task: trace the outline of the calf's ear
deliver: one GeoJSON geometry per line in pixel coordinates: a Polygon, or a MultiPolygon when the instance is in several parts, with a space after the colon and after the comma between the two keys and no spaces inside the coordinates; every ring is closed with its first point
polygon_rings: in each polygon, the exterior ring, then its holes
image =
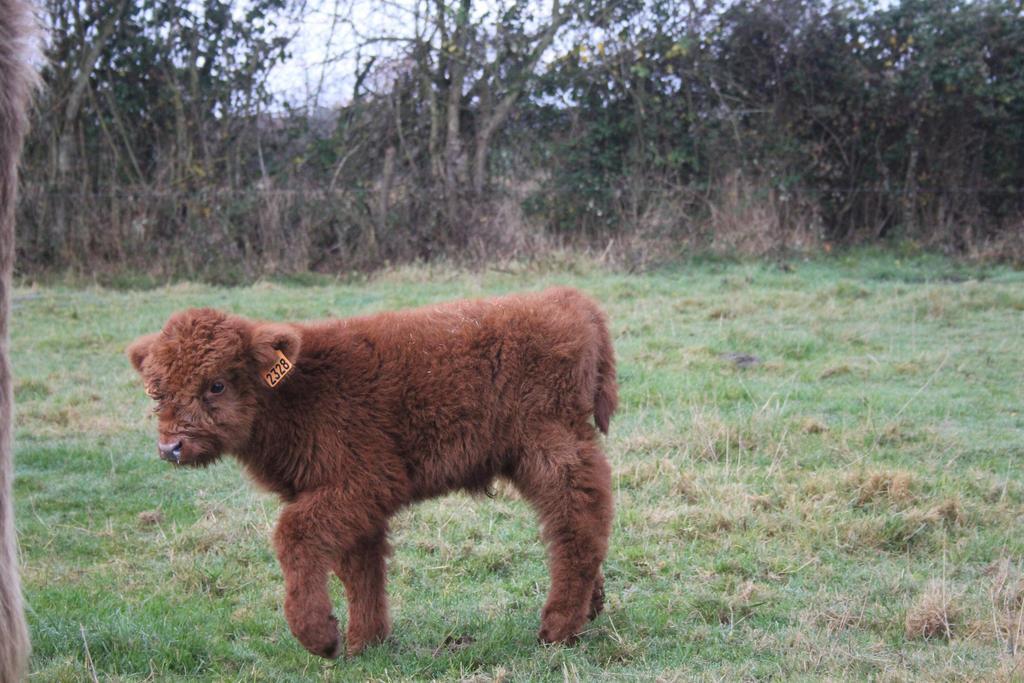
{"type": "Polygon", "coordinates": [[[299,332],[290,325],[275,323],[256,324],[252,337],[253,354],[261,370],[271,367],[278,360],[277,351],[281,351],[293,364],[299,355],[301,344],[299,332]]]}
{"type": "Polygon", "coordinates": [[[143,364],[147,356],[152,345],[158,338],[160,333],[152,333],[140,337],[130,344],[126,349],[126,353],[136,371],[141,373],[143,364]]]}

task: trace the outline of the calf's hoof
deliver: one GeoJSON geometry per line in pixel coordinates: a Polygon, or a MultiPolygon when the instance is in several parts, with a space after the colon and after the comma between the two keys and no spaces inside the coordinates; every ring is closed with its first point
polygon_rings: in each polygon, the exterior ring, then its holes
{"type": "Polygon", "coordinates": [[[386,623],[380,623],[364,629],[354,629],[350,628],[347,634],[347,644],[346,651],[348,656],[355,656],[359,654],[369,646],[382,642],[386,639],[390,631],[390,626],[386,623]]]}
{"type": "Polygon", "coordinates": [[[543,616],[541,628],[538,634],[538,639],[543,643],[561,643],[569,645],[574,644],[578,639],[578,635],[581,619],[557,613],[548,613],[543,616]]]}

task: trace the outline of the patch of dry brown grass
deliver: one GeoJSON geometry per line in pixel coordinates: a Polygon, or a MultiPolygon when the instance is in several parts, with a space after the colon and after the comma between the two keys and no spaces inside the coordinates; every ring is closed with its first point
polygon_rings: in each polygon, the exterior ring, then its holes
{"type": "Polygon", "coordinates": [[[834,635],[844,630],[864,627],[869,622],[866,616],[867,608],[866,601],[847,598],[843,598],[826,607],[814,615],[814,622],[825,629],[829,635],[834,635]]]}
{"type": "Polygon", "coordinates": [[[818,418],[811,416],[803,418],[800,422],[800,429],[803,433],[810,434],[820,434],[828,431],[829,427],[825,422],[818,418]]]}
{"type": "Polygon", "coordinates": [[[1012,658],[1018,659],[1024,652],[1024,577],[1019,566],[1004,557],[993,564],[985,571],[991,578],[989,593],[991,604],[991,617],[996,637],[1003,644],[1005,652],[1012,658]]]}
{"type": "Polygon", "coordinates": [[[944,523],[948,526],[954,526],[963,523],[965,519],[964,511],[960,502],[957,498],[948,498],[929,508],[920,518],[924,522],[932,524],[944,523]]]}
{"type": "Polygon", "coordinates": [[[138,513],[137,518],[139,525],[144,527],[149,526],[154,526],[160,524],[164,519],[163,514],[160,510],[157,509],[153,510],[148,510],[138,513]]]}
{"type": "Polygon", "coordinates": [[[877,436],[877,443],[881,445],[896,446],[913,441],[917,440],[920,436],[906,423],[899,420],[886,424],[877,436]]]}
{"type": "Polygon", "coordinates": [[[839,364],[841,365],[831,366],[822,371],[819,376],[819,380],[823,380],[838,376],[847,375],[852,372],[851,367],[847,364],[839,364]]]}
{"type": "Polygon", "coordinates": [[[769,511],[778,507],[778,502],[771,497],[771,496],[759,494],[747,494],[747,500],[754,511],[769,511]]]}
{"type": "Polygon", "coordinates": [[[910,472],[903,470],[876,470],[856,473],[848,479],[848,485],[855,491],[856,505],[863,505],[876,502],[885,502],[901,506],[910,503],[914,498],[912,491],[914,480],[913,476],[910,472]]]}
{"type": "Polygon", "coordinates": [[[614,476],[621,486],[632,488],[642,488],[661,483],[667,484],[669,493],[676,498],[676,502],[695,503],[700,499],[700,489],[692,473],[686,470],[678,463],[668,458],[662,458],[657,460],[635,461],[619,465],[614,468],[614,476]]]}
{"type": "Polygon", "coordinates": [[[931,580],[908,610],[905,619],[905,636],[909,639],[930,639],[939,638],[948,640],[952,638],[954,633],[962,624],[962,610],[958,602],[959,596],[953,593],[944,580],[931,580]]]}
{"type": "Polygon", "coordinates": [[[694,459],[712,462],[733,458],[742,453],[755,450],[763,445],[764,439],[751,428],[729,424],[717,412],[701,407],[694,407],[692,414],[688,451],[694,459]]]}
{"type": "Polygon", "coordinates": [[[837,533],[847,551],[857,552],[867,548],[905,553],[913,547],[933,547],[939,537],[934,534],[941,530],[951,531],[962,523],[964,518],[959,502],[955,499],[949,499],[927,509],[916,507],[879,514],[859,515],[851,518],[834,521],[829,527],[830,533],[837,533]]]}

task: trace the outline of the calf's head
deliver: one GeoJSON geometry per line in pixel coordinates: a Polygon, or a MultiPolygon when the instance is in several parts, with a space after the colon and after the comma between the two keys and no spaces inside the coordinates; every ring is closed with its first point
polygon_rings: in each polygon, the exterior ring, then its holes
{"type": "Polygon", "coordinates": [[[259,417],[267,392],[275,391],[268,384],[268,372],[281,363],[281,356],[294,361],[299,354],[300,338],[296,329],[285,324],[261,323],[209,309],[190,309],[171,316],[162,331],[140,337],[127,348],[127,356],[144,381],[147,393],[156,401],[155,412],[159,419],[158,450],[160,457],[176,464],[198,466],[210,464],[225,453],[237,453],[249,441],[254,423],[259,417]]]}

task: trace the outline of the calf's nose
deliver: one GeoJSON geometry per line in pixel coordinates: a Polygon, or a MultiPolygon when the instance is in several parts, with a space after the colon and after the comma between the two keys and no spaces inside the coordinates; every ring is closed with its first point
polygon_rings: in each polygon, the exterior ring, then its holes
{"type": "Polygon", "coordinates": [[[158,442],[158,450],[161,458],[171,462],[178,463],[180,459],[181,453],[182,442],[179,440],[168,443],[158,442]]]}

